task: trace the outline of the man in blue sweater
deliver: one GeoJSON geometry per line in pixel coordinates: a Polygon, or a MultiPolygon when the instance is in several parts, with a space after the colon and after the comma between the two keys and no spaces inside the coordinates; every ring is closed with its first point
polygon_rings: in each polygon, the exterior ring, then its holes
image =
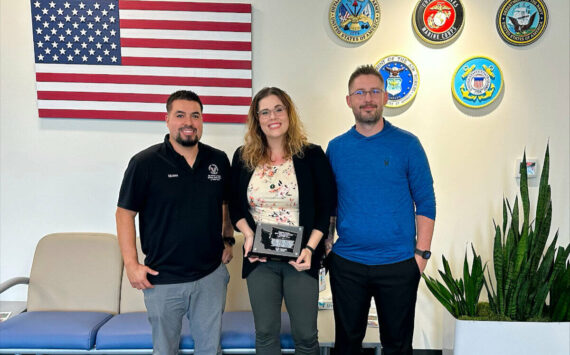
{"type": "Polygon", "coordinates": [[[367,65],[356,69],[349,79],[347,101],[355,117],[355,126],[329,143],[327,151],[336,180],[338,197],[336,229],[338,233],[338,241],[332,246],[333,232],[328,236],[327,245],[328,259],[336,329],[335,354],[358,354],[366,331],[368,313],[372,295],[375,299],[379,320],[381,341],[385,355],[396,354],[412,354],[412,344],[416,296],[420,278],[429,258],[435,218],[435,200],[432,177],[426,155],[417,137],[410,133],[394,126],[382,117],[383,108],[388,98],[384,88],[383,78],[373,66],[367,65]]]}

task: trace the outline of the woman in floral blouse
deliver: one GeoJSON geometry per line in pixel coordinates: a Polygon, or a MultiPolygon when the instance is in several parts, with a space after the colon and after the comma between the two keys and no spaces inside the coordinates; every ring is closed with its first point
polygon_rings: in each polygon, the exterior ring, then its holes
{"type": "Polygon", "coordinates": [[[232,199],[230,203],[230,216],[235,226],[245,237],[242,275],[246,280],[256,328],[256,354],[281,354],[280,335],[281,304],[284,298],[290,319],[296,354],[319,354],[317,331],[318,273],[324,253],[323,234],[328,233],[329,221],[334,208],[336,194],[332,172],[328,160],[321,147],[308,142],[294,105],[288,94],[279,88],[272,87],[261,89],[253,99],[249,111],[244,145],[235,151],[232,166],[232,199]],[[302,249],[298,259],[290,261],[271,260],[250,255],[257,222],[303,227],[302,249]]]}

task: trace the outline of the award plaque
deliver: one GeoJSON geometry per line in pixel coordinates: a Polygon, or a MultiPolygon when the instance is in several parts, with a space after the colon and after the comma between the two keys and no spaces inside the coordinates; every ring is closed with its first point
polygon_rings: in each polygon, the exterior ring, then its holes
{"type": "Polygon", "coordinates": [[[272,260],[286,260],[297,259],[300,254],[303,234],[303,227],[277,224],[258,223],[254,237],[253,246],[250,255],[262,257],[266,257],[272,260]]]}

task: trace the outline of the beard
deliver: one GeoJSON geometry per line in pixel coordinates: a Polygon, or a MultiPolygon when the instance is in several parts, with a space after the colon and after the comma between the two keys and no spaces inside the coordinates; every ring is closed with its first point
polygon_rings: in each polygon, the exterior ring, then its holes
{"type": "MultiPolygon", "coordinates": [[[[362,124],[371,125],[376,124],[382,117],[382,110],[380,106],[380,108],[376,107],[375,111],[371,113],[364,113],[360,110],[358,111],[354,111],[353,110],[356,121],[362,124]]],[[[358,108],[360,109],[362,106],[358,108]]]]}
{"type": "Polygon", "coordinates": [[[199,139],[198,134],[197,136],[197,131],[195,128],[191,127],[194,130],[195,134],[193,137],[188,137],[187,139],[183,139],[181,134],[180,131],[184,130],[182,129],[186,129],[189,127],[184,127],[179,130],[179,131],[175,138],[175,141],[181,145],[185,147],[190,147],[194,146],[198,143],[199,139]]]}

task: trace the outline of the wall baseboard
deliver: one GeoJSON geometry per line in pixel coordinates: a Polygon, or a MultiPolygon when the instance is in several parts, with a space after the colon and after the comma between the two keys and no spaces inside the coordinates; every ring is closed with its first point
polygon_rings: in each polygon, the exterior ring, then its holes
{"type": "MultiPolygon", "coordinates": [[[[442,350],[422,349],[414,349],[413,355],[442,355],[442,350]]],[[[373,355],[374,353],[374,349],[363,349],[362,355],[373,355]]],[[[333,355],[335,354],[334,349],[335,348],[332,348],[330,354],[333,355]]]]}

